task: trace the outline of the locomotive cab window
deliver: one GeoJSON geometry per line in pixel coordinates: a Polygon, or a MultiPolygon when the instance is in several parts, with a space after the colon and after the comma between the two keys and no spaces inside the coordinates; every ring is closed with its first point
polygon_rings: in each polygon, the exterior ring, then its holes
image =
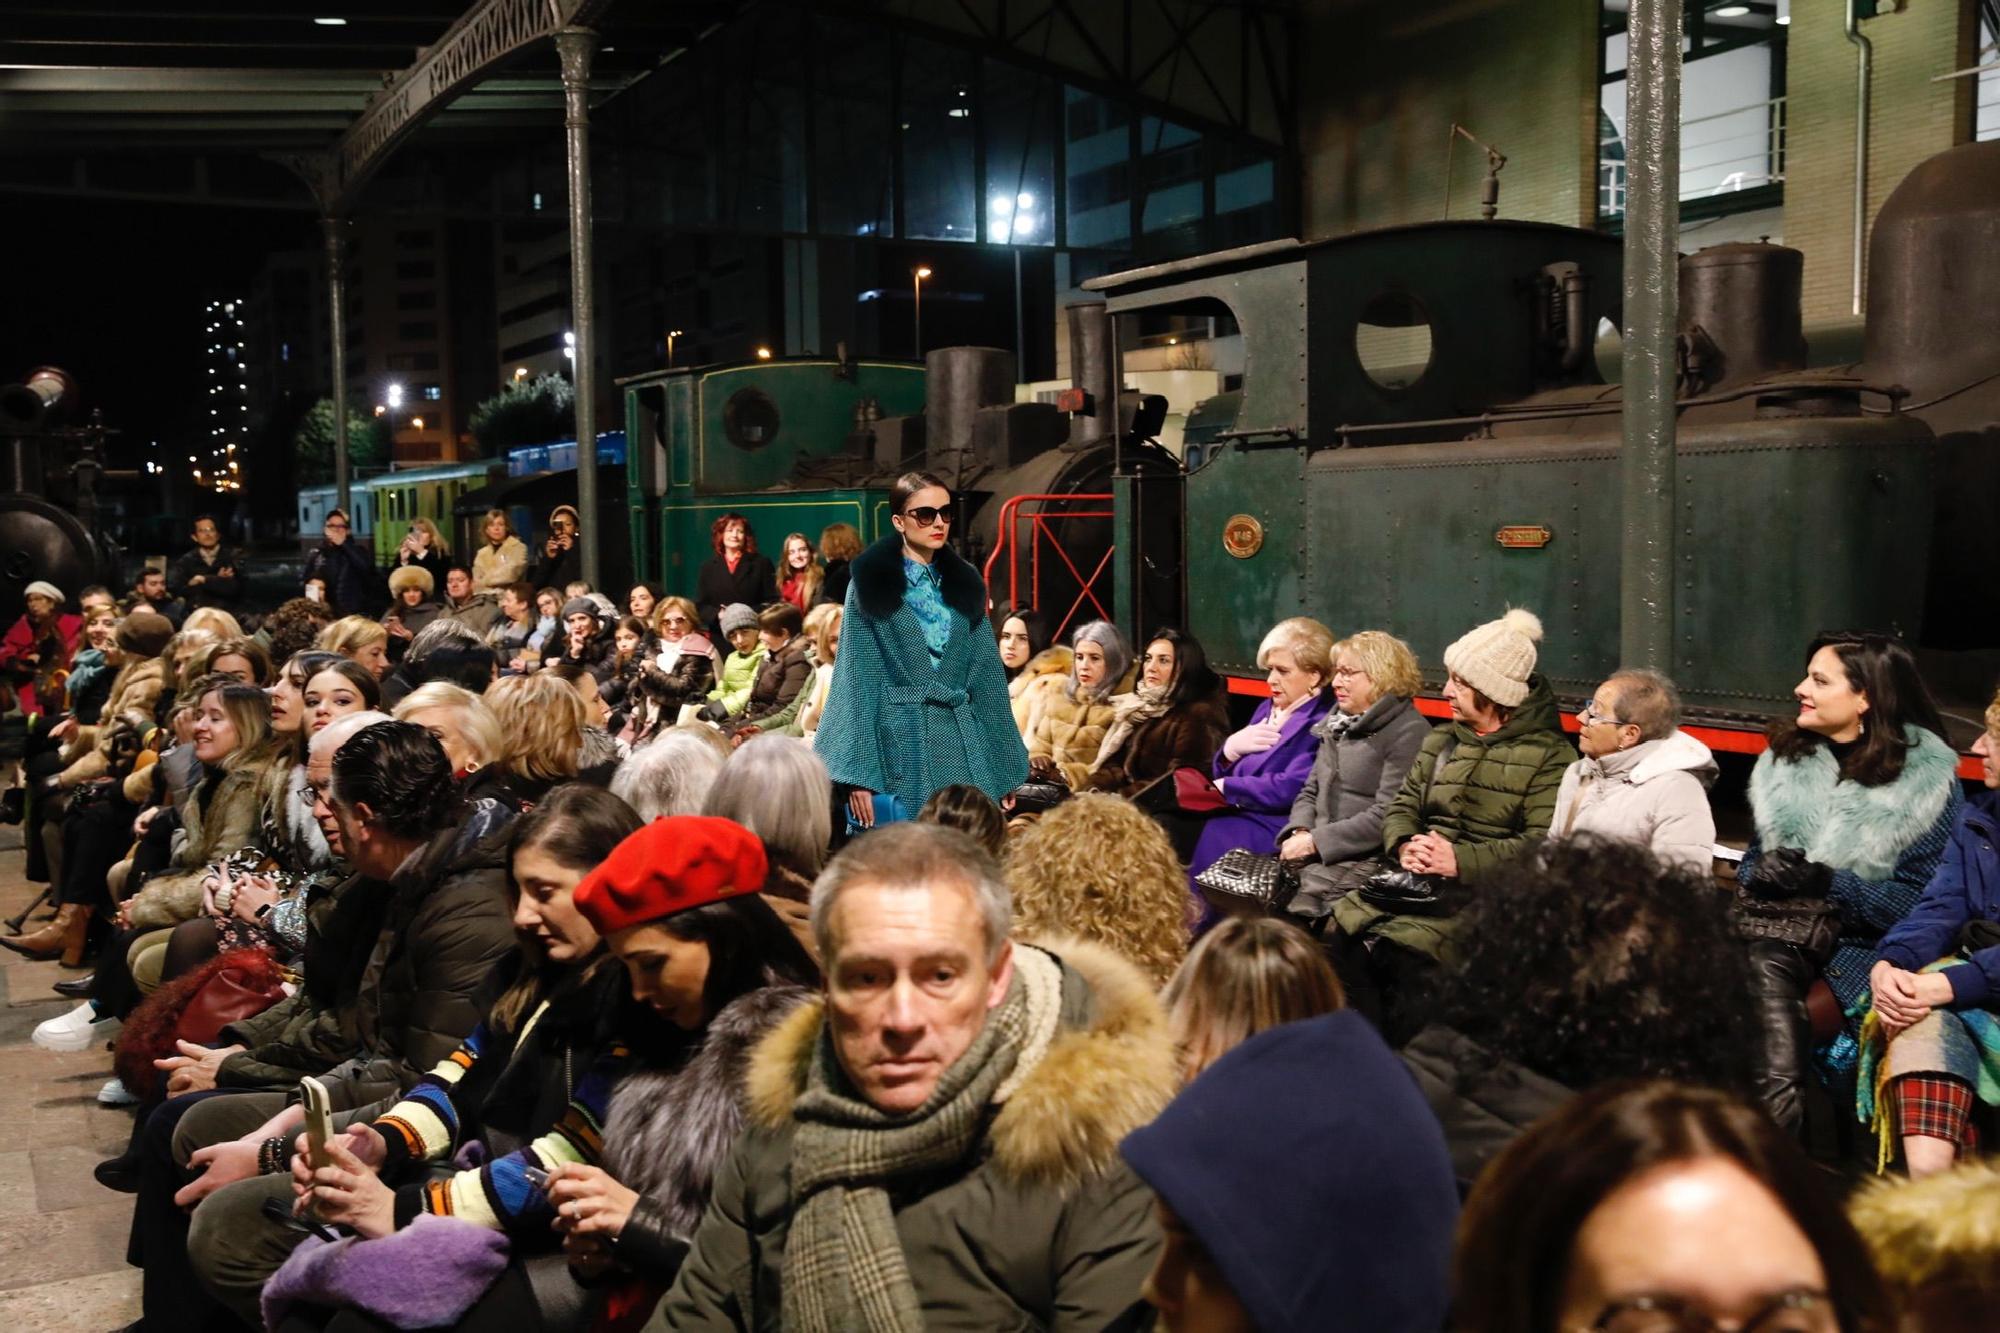
{"type": "Polygon", "coordinates": [[[781,428],[781,418],[776,404],[768,394],[758,388],[748,387],[736,391],[727,401],[724,408],[724,432],[731,443],[744,450],[755,450],[770,445],[781,428]]]}
{"type": "Polygon", "coordinates": [[[1430,318],[1422,303],[1404,291],[1385,291],[1370,299],[1362,308],[1355,332],[1355,352],[1361,367],[1371,382],[1389,392],[1405,390],[1417,383],[1428,369],[1433,354],[1430,318]]]}

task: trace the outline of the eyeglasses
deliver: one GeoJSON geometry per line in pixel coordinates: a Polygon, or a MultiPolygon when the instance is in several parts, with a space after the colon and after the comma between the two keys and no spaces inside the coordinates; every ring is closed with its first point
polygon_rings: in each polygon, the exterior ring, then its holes
{"type": "Polygon", "coordinates": [[[1586,726],[1602,723],[1618,726],[1627,724],[1609,713],[1600,710],[1594,698],[1578,713],[1579,726],[1586,726]]]}
{"type": "Polygon", "coordinates": [[[320,789],[311,784],[305,784],[297,789],[297,794],[301,800],[310,805],[317,805],[322,798],[324,794],[320,789]]]}
{"type": "Polygon", "coordinates": [[[929,526],[939,521],[948,524],[954,521],[954,505],[948,504],[942,507],[922,506],[913,507],[904,511],[904,516],[914,520],[920,526],[929,526]]]}
{"type": "Polygon", "coordinates": [[[670,615],[662,618],[663,625],[687,625],[689,622],[685,616],[679,615],[670,615]]]}
{"type": "Polygon", "coordinates": [[[1367,677],[1368,673],[1364,669],[1356,667],[1345,667],[1336,665],[1332,673],[1332,679],[1337,680],[1347,680],[1359,677],[1367,677]]]}
{"type": "MultiPolygon", "coordinates": [[[[1609,1304],[1590,1327],[1598,1333],[1721,1333],[1717,1319],[1690,1302],[1675,1297],[1642,1295],[1609,1304]]],[[[1735,1327],[1742,1333],[1837,1333],[1840,1321],[1828,1295],[1822,1291],[1803,1289],[1782,1293],[1735,1327]]]]}

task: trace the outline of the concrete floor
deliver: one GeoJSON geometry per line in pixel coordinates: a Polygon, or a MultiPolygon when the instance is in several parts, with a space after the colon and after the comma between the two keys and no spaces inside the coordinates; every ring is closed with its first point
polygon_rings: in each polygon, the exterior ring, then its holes
{"type": "MultiPolygon", "coordinates": [[[[99,1187],[90,1174],[95,1162],[123,1150],[130,1131],[131,1113],[99,1107],[94,1096],[111,1071],[108,1050],[58,1055],[34,1047],[29,1038],[35,1025],[71,1007],[48,990],[53,981],[72,976],[53,962],[37,963],[0,949],[0,1329],[8,1333],[74,1333],[121,1328],[139,1317],[139,1272],[123,1262],[132,1199],[99,1187]]],[[[11,917],[37,890],[24,879],[18,828],[0,828],[0,918],[11,917]]]]}

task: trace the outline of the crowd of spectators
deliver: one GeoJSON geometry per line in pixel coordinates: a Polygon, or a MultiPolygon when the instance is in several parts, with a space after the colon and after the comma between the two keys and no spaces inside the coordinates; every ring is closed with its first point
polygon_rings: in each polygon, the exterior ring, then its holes
{"type": "Polygon", "coordinates": [[[892,492],[892,532],[868,547],[844,524],[760,552],[747,516],[724,514],[692,588],[606,594],[578,580],[580,515],[565,506],[530,543],[496,510],[467,562],[420,519],[382,572],[334,511],[297,597],[260,609],[209,519],[187,555],[117,596],[35,582],[0,648],[17,776],[4,807],[55,910],[0,946],[62,963],[71,1009],[34,1030],[39,1047],[109,1053],[100,1102],[133,1109],[130,1145],[95,1175],[134,1199],[129,1259],[144,1271],[144,1329],[1073,1329],[1884,1333],[1981,1327],[2000,1292],[2000,1180],[1979,1155],[2000,1097],[2000,696],[1985,717],[1983,790],[1964,800],[1941,717],[1908,649],[1882,634],[1832,634],[1807,646],[1796,704],[1748,775],[1752,836],[1732,872],[1709,803],[1718,768],[1665,675],[1634,667],[1606,677],[1566,727],[1530,611],[1510,609],[1443,648],[1442,723],[1425,717],[1419,656],[1389,630],[1282,619],[1256,652],[1269,694],[1238,722],[1202,644],[1179,627],[1049,626],[1032,607],[992,609],[977,572],[950,548],[954,498],[936,477],[911,473],[892,492]],[[1278,889],[1250,900],[1219,887],[1250,864],[1278,889]],[[307,1091],[331,1108],[323,1143],[308,1126],[307,1091]]]}

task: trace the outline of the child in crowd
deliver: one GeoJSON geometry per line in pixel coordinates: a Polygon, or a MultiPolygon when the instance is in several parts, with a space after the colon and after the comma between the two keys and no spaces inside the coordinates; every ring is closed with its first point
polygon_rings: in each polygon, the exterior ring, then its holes
{"type": "Polygon", "coordinates": [[[742,713],[747,706],[766,652],[759,636],[759,620],[756,612],[743,603],[732,603],[723,608],[719,618],[722,630],[733,648],[725,661],[722,676],[707,696],[708,702],[702,713],[704,720],[719,722],[742,713]]]}

